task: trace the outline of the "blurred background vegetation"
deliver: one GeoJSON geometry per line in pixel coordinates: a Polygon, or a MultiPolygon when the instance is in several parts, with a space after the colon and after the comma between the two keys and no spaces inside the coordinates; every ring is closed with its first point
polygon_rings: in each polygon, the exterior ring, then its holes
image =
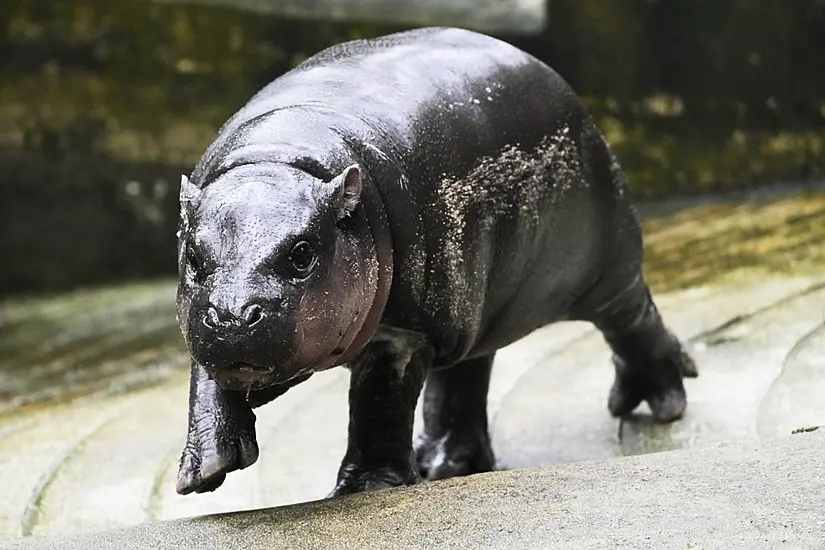
{"type": "Polygon", "coordinates": [[[625,167],[634,195],[641,198],[737,189],[768,183],[788,184],[821,179],[825,164],[825,0],[508,0],[440,0],[440,5],[463,5],[465,10],[439,10],[428,0],[361,0],[362,12],[342,11],[341,5],[360,0],[246,0],[235,2],[258,10],[227,7],[231,0],[191,2],[132,0],[1,0],[0,15],[0,296],[173,274],[179,174],[188,173],[221,124],[264,84],[319,50],[334,43],[429,24],[449,24],[482,30],[522,47],[558,70],[581,93],[625,167]],[[377,9],[401,2],[416,9],[377,9]],[[501,5],[523,6],[510,15],[501,5]]]}

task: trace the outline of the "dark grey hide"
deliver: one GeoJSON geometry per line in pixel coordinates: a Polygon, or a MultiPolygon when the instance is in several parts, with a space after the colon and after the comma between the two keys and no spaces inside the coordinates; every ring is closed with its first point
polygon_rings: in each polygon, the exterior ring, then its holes
{"type": "Polygon", "coordinates": [[[543,326],[561,320],[589,320],[599,329],[614,352],[616,377],[607,402],[610,413],[620,417],[646,400],[658,422],[680,419],[687,403],[682,378],[698,374],[692,361],[662,321],[642,275],[642,235],[617,161],[574,92],[553,70],[529,55],[501,41],[465,30],[432,28],[342,44],[324,50],[268,85],[225,124],[181,189],[178,316],[192,359],[189,432],[177,483],[179,493],[214,491],[231,471],[249,466],[259,457],[252,411],[318,371],[345,364],[351,371],[349,440],[333,495],[493,470],[495,464],[487,428],[486,397],[495,351],[543,326]],[[413,412],[426,379],[424,431],[413,444],[413,412]]]}

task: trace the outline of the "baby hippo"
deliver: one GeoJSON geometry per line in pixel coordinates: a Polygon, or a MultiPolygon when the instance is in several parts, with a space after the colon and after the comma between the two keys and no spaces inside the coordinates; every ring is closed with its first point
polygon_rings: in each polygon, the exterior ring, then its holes
{"type": "Polygon", "coordinates": [[[614,353],[615,378],[607,403],[613,416],[626,415],[646,400],[658,422],[680,419],[687,405],[683,379],[698,372],[676,337],[664,326],[642,274],[642,234],[617,161],[574,92],[550,67],[502,41],[466,30],[429,28],[340,44],[318,53],[264,88],[224,125],[191,174],[182,178],[177,314],[192,359],[188,434],[177,481],[178,493],[213,491],[229,472],[250,466],[259,458],[253,410],[320,371],[344,364],[351,371],[349,440],[332,495],[351,493],[492,470],[495,464],[488,433],[487,392],[496,351],[549,323],[565,320],[591,321],[601,332],[614,353]],[[426,380],[423,432],[413,445],[414,408],[426,380]]]}

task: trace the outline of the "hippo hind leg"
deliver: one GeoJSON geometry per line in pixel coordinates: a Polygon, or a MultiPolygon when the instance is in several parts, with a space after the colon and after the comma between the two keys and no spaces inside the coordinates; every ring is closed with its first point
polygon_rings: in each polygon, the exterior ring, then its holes
{"type": "Polygon", "coordinates": [[[496,467],[488,430],[487,407],[487,396],[494,355],[465,360],[451,367],[430,372],[427,380],[423,403],[424,431],[417,439],[415,446],[417,464],[422,478],[432,480],[492,471],[496,467]]]}
{"type": "Polygon", "coordinates": [[[687,404],[683,378],[699,376],[693,361],[680,342],[665,326],[639,267],[630,277],[604,277],[601,284],[607,289],[622,289],[617,292],[600,290],[601,299],[596,307],[589,307],[589,318],[601,332],[612,350],[616,376],[608,398],[608,408],[613,416],[620,417],[630,413],[643,401],[647,402],[656,421],[664,423],[671,422],[682,417],[687,404]],[[622,285],[622,280],[630,281],[622,285]]]}

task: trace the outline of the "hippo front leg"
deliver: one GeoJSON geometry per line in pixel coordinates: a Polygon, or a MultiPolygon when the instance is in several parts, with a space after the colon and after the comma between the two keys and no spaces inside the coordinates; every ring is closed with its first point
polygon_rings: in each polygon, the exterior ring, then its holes
{"type": "Polygon", "coordinates": [[[255,432],[255,416],[243,393],[223,390],[208,375],[203,367],[193,361],[190,382],[189,422],[187,441],[181,457],[176,489],[179,494],[200,493],[215,491],[223,482],[227,473],[248,467],[256,461],[259,453],[255,432]]]}
{"type": "Polygon", "coordinates": [[[412,435],[415,407],[431,361],[429,353],[421,348],[413,349],[394,340],[374,342],[360,357],[350,365],[351,377],[349,397],[350,417],[347,451],[340,467],[336,486],[330,496],[368,491],[420,482],[412,446],[412,435]]]}

